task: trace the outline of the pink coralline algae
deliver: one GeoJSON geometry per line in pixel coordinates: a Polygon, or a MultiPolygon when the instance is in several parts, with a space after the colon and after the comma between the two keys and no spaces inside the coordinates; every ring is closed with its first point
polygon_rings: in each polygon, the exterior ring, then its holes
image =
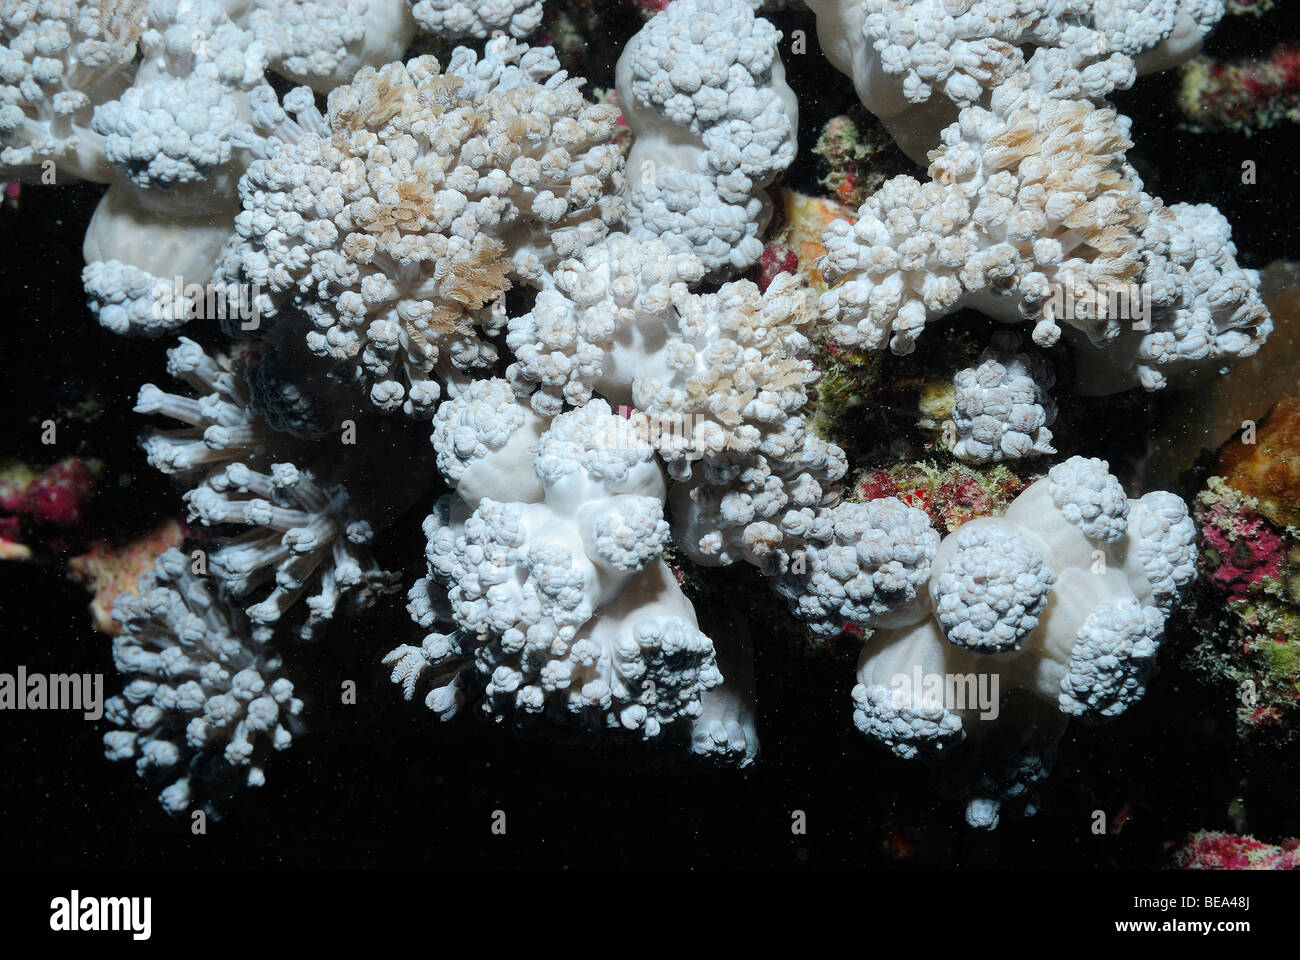
{"type": "Polygon", "coordinates": [[[1267,58],[1224,63],[1202,55],[1184,65],[1178,103],[1194,126],[1207,129],[1224,129],[1247,133],[1271,127],[1285,120],[1300,120],[1300,45],[1283,44],[1276,47],[1267,58]]]}
{"type": "Polygon", "coordinates": [[[83,522],[93,483],[93,473],[85,462],[71,458],[53,466],[40,475],[28,489],[17,509],[39,522],[46,522],[60,527],[69,528],[77,526],[83,522]]]}
{"type": "Polygon", "coordinates": [[[797,274],[799,269],[799,259],[793,250],[783,244],[773,241],[765,246],[756,269],[756,282],[761,292],[765,292],[774,279],[781,273],[797,274]]]}
{"type": "Polygon", "coordinates": [[[1289,838],[1276,845],[1266,843],[1251,837],[1213,831],[1201,831],[1191,835],[1173,854],[1172,867],[1182,870],[1283,870],[1300,869],[1300,839],[1289,838]]]}
{"type": "MultiPolygon", "coordinates": [[[[1248,494],[1222,476],[1211,477],[1197,498],[1194,510],[1200,541],[1198,561],[1199,582],[1190,619],[1201,640],[1189,652],[1188,664],[1231,695],[1236,706],[1237,734],[1243,738],[1290,743],[1296,738],[1295,708],[1300,699],[1300,580],[1300,548],[1296,528],[1276,523],[1265,514],[1277,514],[1264,501],[1248,494]]],[[[1236,471],[1263,491],[1276,482],[1286,458],[1258,451],[1268,462],[1251,473],[1238,464],[1236,471]]],[[[1230,466],[1243,448],[1251,450],[1264,446],[1233,443],[1221,456],[1220,469],[1230,466]]]]}
{"type": "Polygon", "coordinates": [[[983,469],[954,464],[941,468],[927,462],[866,471],[858,480],[854,489],[854,499],[868,501],[885,497],[896,497],[908,505],[924,511],[939,531],[952,532],[970,520],[985,516],[1001,514],[1010,502],[1027,484],[1002,464],[983,469]]]}
{"type": "Polygon", "coordinates": [[[1251,510],[1233,511],[1227,501],[1198,502],[1197,517],[1202,533],[1203,547],[1200,560],[1201,574],[1230,598],[1238,599],[1247,596],[1254,588],[1281,578],[1287,553],[1287,545],[1281,533],[1269,522],[1251,510]]]}
{"type": "MultiPolygon", "coordinates": [[[[25,559],[30,555],[31,538],[34,532],[64,534],[76,531],[84,525],[95,480],[95,471],[91,464],[78,458],[69,458],[38,473],[24,464],[12,462],[0,468],[0,559],[25,559]]],[[[60,549],[60,542],[51,541],[50,546],[60,549]]]]}

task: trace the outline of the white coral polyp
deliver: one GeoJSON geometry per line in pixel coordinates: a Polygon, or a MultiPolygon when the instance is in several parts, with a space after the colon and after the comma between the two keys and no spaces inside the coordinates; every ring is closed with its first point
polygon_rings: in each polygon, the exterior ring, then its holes
{"type": "Polygon", "coordinates": [[[1054,453],[1050,425],[1055,419],[1057,407],[1047,391],[1055,380],[1049,367],[1037,356],[1015,352],[1020,343],[1018,337],[1004,330],[995,337],[995,343],[980,354],[978,366],[959,371],[954,378],[955,394],[953,422],[957,440],[952,449],[954,456],[966,462],[983,463],[1017,459],[1054,453]]]}
{"type": "Polygon", "coordinates": [[[241,150],[252,138],[246,93],[264,82],[265,48],[251,33],[232,22],[218,3],[187,3],[181,0],[149,0],[147,29],[140,38],[141,63],[128,89],[118,98],[96,107],[92,127],[104,137],[106,157],[139,190],[132,193],[133,200],[143,206],[182,215],[212,214],[216,206],[228,206],[243,167],[241,150]]]}
{"type": "Polygon", "coordinates": [[[1226,365],[1256,353],[1271,331],[1272,321],[1259,295],[1259,274],[1237,266],[1228,223],[1212,206],[1179,204],[1168,208],[1147,193],[1126,159],[1130,122],[1109,107],[1044,95],[1022,74],[995,89],[988,108],[968,106],[942,134],[942,144],[930,154],[929,183],[902,176],[891,179],[859,208],[857,221],[833,220],[822,237],[828,253],[817,262],[832,286],[818,304],[841,344],[910,353],[927,324],[969,306],[1005,322],[1032,321],[1034,342],[1049,347],[1065,332],[1077,347],[1081,392],[1103,395],[1140,385],[1151,391],[1221,371],[1226,365]]]}
{"type": "Polygon", "coordinates": [[[507,373],[512,381],[531,391],[530,403],[540,413],[553,417],[567,405],[582,406],[597,388],[615,402],[631,402],[631,381],[641,373],[648,353],[660,346],[655,341],[673,304],[687,295],[689,285],[703,277],[703,265],[692,254],[672,250],[665,242],[617,233],[560,264],[549,276],[531,311],[508,321],[507,343],[516,358],[507,373]]]}
{"type": "MultiPolygon", "coordinates": [[[[532,467],[543,489],[536,502],[499,502],[486,476],[477,487],[478,503],[447,497],[425,523],[429,577],[412,589],[410,611],[421,627],[448,626],[429,635],[421,646],[402,645],[385,658],[409,698],[427,670],[434,686],[425,704],[444,716],[477,699],[488,716],[524,724],[539,721],[596,734],[608,728],[653,738],[674,721],[701,715],[701,694],[722,682],[712,641],[698,629],[693,610],[661,557],[669,532],[663,513],[664,480],[652,446],[602,400],[593,400],[577,410],[559,415],[536,443],[532,467]]],[[[484,437],[493,428],[486,420],[470,425],[475,403],[507,405],[508,388],[499,382],[471,402],[461,404],[445,417],[468,427],[462,449],[472,452],[483,438],[504,451],[524,424],[484,437]]],[[[460,455],[444,457],[446,473],[466,476],[460,455]]],[[[447,449],[452,434],[448,429],[434,442],[447,449]]],[[[500,477],[497,490],[517,488],[512,479],[500,477]]]]}
{"type": "Polygon", "coordinates": [[[92,126],[101,140],[103,154],[117,176],[97,207],[82,246],[87,266],[82,276],[92,312],[113,332],[153,336],[176,329],[197,313],[211,319],[226,319],[227,296],[203,293],[196,299],[184,290],[210,282],[238,210],[237,182],[262,141],[252,125],[251,101],[259,94],[275,97],[265,82],[266,53],[260,40],[230,19],[221,3],[183,0],[149,0],[146,32],[140,37],[140,62],[129,88],[95,108],[92,126]]]}
{"type": "Polygon", "coordinates": [[[524,422],[524,412],[516,407],[509,385],[499,380],[474,381],[460,396],[440,407],[431,440],[438,452],[438,467],[450,483],[458,483],[472,463],[503,447],[511,436],[524,422]]]}
{"type": "Polygon", "coordinates": [[[716,294],[686,295],[677,290],[666,341],[631,383],[632,401],[642,415],[677,430],[658,430],[654,439],[673,476],[690,477],[692,459],[700,455],[727,458],[759,452],[776,458],[793,453],[782,445],[790,437],[783,429],[804,410],[816,375],[806,354],[811,350],[805,333],[813,321],[810,291],[793,274],[779,274],[762,294],[750,280],[725,284],[716,294]]]}
{"type": "Polygon", "coordinates": [[[524,37],[534,32],[540,25],[543,14],[543,0],[413,0],[411,11],[415,19],[423,29],[442,37],[455,39],[468,37],[483,38],[504,31],[515,37],[524,37]]]}
{"type": "Polygon", "coordinates": [[[940,540],[925,514],[895,498],[882,498],[861,503],[842,503],[819,512],[804,535],[808,544],[794,559],[789,572],[774,583],[776,590],[788,600],[792,613],[819,635],[834,636],[848,624],[863,626],[885,626],[917,619],[911,611],[921,599],[940,540]]]}
{"type": "Polygon", "coordinates": [[[692,294],[687,286],[703,273],[699,259],[659,241],[617,234],[559,267],[529,314],[510,320],[507,342],[518,358],[507,373],[521,392],[535,384],[530,403],[540,414],[555,415],[567,404],[584,404],[596,391],[612,402],[633,407],[630,417],[638,433],[656,448],[675,482],[671,493],[677,542],[695,561],[713,565],[744,561],[767,566],[794,548],[814,511],[839,501],[838,482],[848,467],[842,450],[808,432],[804,421],[810,389],[818,377],[807,357],[813,315],[809,290],[790,274],[780,275],[762,293],[751,281],[732,281],[711,294],[692,294]]]}
{"type": "Polygon", "coordinates": [[[938,130],[951,121],[958,109],[980,102],[1012,76],[1030,76],[1040,91],[1070,98],[1100,98],[1131,86],[1137,74],[1165,69],[1192,55],[1223,13],[1223,5],[1212,0],[1064,0],[1050,3],[992,0],[809,0],[827,58],[842,72],[851,76],[861,102],[882,120],[901,147],[916,161],[922,161],[938,130]]]}
{"type": "Polygon", "coordinates": [[[124,593],[115,600],[114,615],[123,630],[113,643],[114,666],[129,679],[122,693],[105,703],[105,715],[118,729],[104,735],[105,754],[110,760],[135,759],[138,774],[149,779],[177,778],[159,794],[159,802],[168,813],[181,813],[203,798],[204,779],[195,775],[198,759],[223,759],[251,786],[261,786],[265,779],[263,765],[268,751],[287,749],[298,730],[302,701],[294,697],[294,685],[283,676],[278,655],[250,635],[247,621],[235,610],[229,609],[202,578],[190,574],[191,558],[173,548],[159,557],[153,570],[139,578],[138,595],[124,593]]]}
{"type": "Polygon", "coordinates": [[[1060,709],[1069,715],[1096,718],[1117,715],[1145,694],[1145,682],[1152,672],[1164,626],[1164,616],[1153,607],[1144,607],[1135,600],[1127,598],[1098,606],[1080,628],[1071,652],[1066,674],[1060,684],[1060,709]]]}
{"type": "Polygon", "coordinates": [[[307,450],[272,430],[251,407],[248,386],[226,356],[209,357],[195,342],[183,338],[168,354],[168,372],[191,387],[197,397],[167,393],[151,383],[141,387],[136,411],[161,415],[185,424],[181,429],[150,429],[141,440],[151,465],[192,487],[184,494],[190,520],[213,526],[233,525],[249,528],[235,537],[214,541],[204,563],[232,595],[250,603],[244,612],[260,628],[272,628],[313,585],[318,591],[306,597],[306,613],[299,635],[310,640],[334,617],[339,602],[346,597],[359,607],[370,603],[376,595],[395,590],[395,575],[376,567],[367,550],[374,535],[369,523],[355,513],[342,486],[326,487],[317,483],[311,471],[286,462],[270,463],[270,455],[307,450]]]}
{"type": "Polygon", "coordinates": [[[758,260],[762,252],[761,236],[772,215],[765,205],[765,197],[744,195],[728,198],[711,178],[671,165],[663,165],[650,160],[638,160],[639,166],[630,166],[627,218],[630,230],[638,237],[663,239],[691,253],[707,266],[711,277],[729,276],[746,269],[758,260]]]}
{"type": "Polygon", "coordinates": [[[936,615],[950,643],[979,652],[1003,652],[1016,649],[1035,628],[1056,577],[1043,557],[1026,538],[1014,530],[969,527],[956,532],[943,572],[930,580],[936,615]]]}
{"type": "Polygon", "coordinates": [[[293,106],[304,131],[291,142],[275,141],[268,156],[253,163],[240,185],[244,209],[235,222],[241,241],[232,258],[242,279],[262,286],[278,310],[292,301],[305,319],[305,340],[311,352],[332,362],[335,377],[364,389],[379,408],[430,417],[441,394],[439,379],[459,379],[496,361],[496,348],[486,338],[506,320],[490,308],[518,276],[537,280],[544,267],[598,240],[621,214],[621,154],[610,142],[618,111],[583,100],[579,79],[564,76],[550,48],[530,48],[505,38],[489,40],[484,58],[458,47],[445,73],[431,56],[360,71],[351,84],[332,91],[325,117],[300,98],[293,106]]]}
{"type": "MultiPolygon", "coordinates": [[[[176,331],[196,314],[212,320],[229,320],[256,325],[259,305],[248,288],[208,282],[230,236],[234,210],[226,201],[212,200],[207,215],[185,217],[176,211],[148,210],[140,202],[143,197],[173,196],[166,191],[139,189],[124,181],[111,185],[96,208],[83,243],[83,256],[87,264],[81,275],[90,310],[102,326],[116,334],[154,337],[176,331]]],[[[199,180],[185,205],[215,188],[213,180],[199,180]]]]}
{"type": "Polygon", "coordinates": [[[781,33],[745,5],[721,0],[678,0],[656,15],[627,45],[617,64],[618,99],[634,138],[629,158],[629,227],[635,236],[668,238],[692,251],[716,278],[756,263],[762,249],[761,234],[773,214],[763,190],[795,159],[798,104],[786,81],[778,50],[781,33]]]}
{"type": "Polygon", "coordinates": [[[1186,504],[1173,493],[1154,490],[1132,504],[1129,519],[1130,540],[1136,540],[1136,550],[1130,552],[1128,563],[1138,562],[1152,592],[1151,602],[1166,614],[1196,576],[1196,528],[1186,504]]]}
{"type": "Polygon", "coordinates": [[[437,453],[437,465],[444,478],[472,509],[485,497],[510,501],[537,502],[543,498],[543,487],[532,466],[538,440],[549,425],[519,398],[509,382],[495,379],[473,381],[455,396],[441,405],[435,417],[431,441],[437,453]]]}
{"type": "Polygon", "coordinates": [[[1081,328],[1096,343],[1119,336],[1120,321],[1108,313],[1114,291],[1135,285],[1142,267],[1140,230],[1153,203],[1123,158],[1128,146],[1128,119],[1084,101],[1057,100],[1008,82],[995,91],[990,108],[969,107],[943,133],[943,144],[931,154],[930,181],[923,184],[907,176],[894,177],[860,207],[857,221],[833,220],[822,237],[828,253],[817,262],[833,286],[821,297],[819,308],[843,344],[910,354],[927,323],[965,307],[975,307],[1005,322],[1035,321],[1034,341],[1048,346],[1060,336],[1059,321],[1081,328]]]}
{"type": "Polygon", "coordinates": [[[240,130],[239,102],[229,97],[219,84],[210,81],[203,73],[191,73],[172,87],[158,84],[128,88],[120,99],[101,106],[95,113],[94,129],[105,137],[107,161],[122,168],[132,180],[143,186],[157,185],[168,188],[205,179],[230,162],[234,154],[231,136],[240,130]],[[183,105],[183,115],[175,112],[183,105]]]}
{"type": "Polygon", "coordinates": [[[54,172],[105,183],[110,179],[110,168],[104,155],[104,139],[90,128],[94,107],[118,96],[130,82],[137,43],[145,28],[144,3],[128,0],[25,0],[5,3],[0,10],[0,174],[40,176],[42,164],[51,160],[54,172]]]}
{"type": "Polygon", "coordinates": [[[1238,266],[1229,221],[1211,204],[1179,204],[1154,209],[1143,232],[1143,251],[1146,263],[1142,276],[1145,322],[1126,326],[1116,342],[1099,345],[1071,330],[1071,339],[1077,344],[1081,392],[1096,394],[1115,392],[1137,386],[1153,391],[1170,385],[1187,387],[1221,374],[1226,366],[1256,354],[1273,330],[1272,318],[1259,293],[1259,273],[1238,266]]]}
{"type": "Polygon", "coordinates": [[[729,641],[717,646],[717,664],[724,678],[722,683],[707,690],[701,696],[701,712],[691,720],[691,753],[721,765],[738,768],[749,767],[758,758],[759,746],[752,643],[745,616],[732,616],[725,628],[729,641]]]}
{"type": "Polygon", "coordinates": [[[318,591],[306,598],[307,615],[299,633],[311,640],[333,618],[340,601],[347,596],[360,606],[395,588],[395,575],[376,566],[367,551],[374,535],[370,525],[353,513],[344,490],[319,486],[311,474],[288,463],[273,463],[264,474],[240,462],[215,471],[185,496],[190,519],[208,526],[235,525],[249,528],[243,535],[216,541],[208,560],[212,572],[236,598],[264,595],[244,611],[257,624],[275,624],[313,584],[318,591]]]}
{"type": "Polygon", "coordinates": [[[804,332],[811,319],[807,291],[792,275],[781,275],[761,294],[749,280],[726,284],[716,294],[675,297],[667,339],[632,382],[633,419],[652,440],[675,480],[671,493],[681,546],[698,562],[724,565],[741,559],[764,567],[795,548],[814,511],[833,506],[840,497],[838,483],[848,467],[843,450],[806,430],[805,410],[816,375],[804,354],[809,348],[804,332]]]}
{"type": "Polygon", "coordinates": [[[824,441],[805,428],[803,416],[789,418],[779,429],[763,434],[760,446],[748,453],[704,453],[697,462],[683,461],[689,468],[689,477],[673,484],[670,491],[677,542],[692,559],[705,565],[726,565],[744,560],[769,572],[786,568],[821,511],[834,507],[842,496],[838,483],[847,469],[844,451],[824,441]]]}
{"type": "Polygon", "coordinates": [[[1121,485],[1109,472],[1107,463],[1101,460],[1076,456],[1051,468],[1047,476],[1053,502],[1069,522],[1077,526],[1091,539],[1109,542],[1120,539],[1126,532],[1129,501],[1121,485]]]}
{"type": "Polygon", "coordinates": [[[247,26],[265,43],[271,68],[294,82],[306,84],[323,93],[349,81],[363,65],[377,66],[400,59],[414,35],[415,25],[405,0],[255,0],[246,18],[247,26]]]}
{"type": "Polygon", "coordinates": [[[626,418],[616,415],[605,401],[594,400],[582,407],[555,419],[537,444],[534,470],[546,486],[548,501],[560,498],[576,507],[589,501],[597,494],[632,494],[661,497],[664,487],[661,471],[654,458],[654,449],[626,418]]]}
{"type": "Polygon", "coordinates": [[[638,570],[663,553],[669,539],[669,527],[662,513],[662,505],[651,497],[629,499],[609,512],[601,514],[593,525],[592,553],[614,569],[626,571],[638,570]]]}
{"type": "Polygon", "coordinates": [[[941,700],[925,697],[920,691],[905,691],[879,683],[868,684],[859,682],[851,692],[854,705],[853,717],[856,728],[866,736],[886,747],[895,755],[903,759],[911,759],[919,755],[943,750],[961,743],[965,736],[962,717],[944,706],[941,700]]]}
{"type": "Polygon", "coordinates": [[[135,409],[137,413],[163,416],[187,425],[179,429],[150,429],[140,440],[151,466],[165,473],[189,480],[197,478],[202,470],[218,467],[237,460],[258,460],[271,440],[268,431],[251,408],[247,388],[227,356],[211,357],[194,341],[181,337],[177,346],[168,351],[168,373],[187,384],[197,395],[193,397],[167,393],[151,383],[141,387],[135,409]]]}

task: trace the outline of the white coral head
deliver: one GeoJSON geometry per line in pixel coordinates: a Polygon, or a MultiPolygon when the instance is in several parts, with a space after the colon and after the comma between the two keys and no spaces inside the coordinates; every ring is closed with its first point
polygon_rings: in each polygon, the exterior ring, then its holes
{"type": "Polygon", "coordinates": [[[1079,528],[1089,539],[1112,543],[1122,537],[1126,531],[1129,503],[1123,488],[1115,477],[1109,473],[1108,462],[1099,459],[1076,456],[1048,470],[1048,481],[1053,502],[1071,523],[1079,528]]]}
{"type": "Polygon", "coordinates": [[[935,605],[935,613],[949,642],[961,647],[987,654],[1017,649],[1036,628],[1056,576],[1040,552],[1021,534],[1012,528],[990,525],[968,525],[956,533],[946,562],[931,581],[930,589],[935,605]]]}

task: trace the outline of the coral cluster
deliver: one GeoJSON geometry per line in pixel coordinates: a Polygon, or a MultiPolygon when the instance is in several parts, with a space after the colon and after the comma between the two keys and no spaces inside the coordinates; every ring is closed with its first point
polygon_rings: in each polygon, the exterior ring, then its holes
{"type": "Polygon", "coordinates": [[[780,274],[763,293],[747,279],[725,284],[714,294],[694,294],[687,287],[705,272],[701,261],[662,242],[617,235],[555,271],[554,288],[542,291],[532,312],[509,323],[508,343],[519,359],[507,372],[524,389],[537,382],[529,402],[540,415],[554,415],[566,404],[585,404],[595,389],[609,400],[635,408],[634,421],[661,456],[675,484],[670,495],[682,548],[699,563],[728,564],[741,559],[760,565],[792,546],[785,539],[799,536],[816,508],[833,505],[838,496],[835,485],[846,471],[842,450],[808,432],[803,412],[816,374],[805,357],[809,347],[804,331],[812,319],[810,296],[792,274],[780,274]]]}
{"type": "Polygon", "coordinates": [[[914,159],[928,158],[928,183],[904,175],[890,179],[861,205],[856,218],[830,224],[820,266],[834,286],[822,296],[821,309],[842,344],[911,352],[925,326],[966,306],[1008,323],[1032,322],[1034,342],[1050,347],[1066,332],[1078,351],[1082,389],[1097,395],[1140,385],[1149,390],[1218,372],[1225,360],[1253,355],[1271,331],[1271,320],[1258,295],[1259,275],[1238,266],[1229,226],[1212,206],[1179,204],[1168,207],[1148,193],[1126,158],[1131,123],[1103,99],[1111,90],[1131,86],[1135,73],[1166,68],[1190,56],[1223,12],[1218,2],[1080,4],[1027,10],[994,0],[948,7],[922,0],[820,0],[813,5],[829,59],[853,78],[860,97],[914,159]]]}
{"type": "Polygon", "coordinates": [[[1032,813],[1036,802],[1031,787],[1044,770],[1067,717],[1098,720],[1119,715],[1144,694],[1169,611],[1195,577],[1195,529],[1184,503],[1172,494],[1157,491],[1131,501],[1102,461],[1074,457],[1056,466],[1017,497],[1001,516],[973,519],[941,541],[928,567],[928,604],[876,631],[863,650],[853,695],[857,727],[902,758],[942,758],[950,787],[967,801],[966,820],[976,827],[996,827],[1002,803],[1012,801],[1032,813]],[[991,681],[989,702],[976,702],[975,688],[991,681]],[[971,752],[984,755],[968,770],[971,752]]]}
{"type": "Polygon", "coordinates": [[[797,154],[798,100],[781,64],[781,33],[746,0],[676,0],[645,21],[617,59],[617,97],[588,94],[551,47],[525,41],[542,23],[538,0],[466,3],[449,0],[162,0],[101,4],[22,3],[6,6],[0,52],[0,174],[29,177],[45,157],[109,186],[86,233],[84,284],[91,311],[108,332],[168,338],[167,370],[180,387],[142,386],[136,411],[159,419],[140,440],[149,464],[175,480],[192,530],[114,603],[116,664],[131,679],[111,707],[107,752],[161,782],[167,811],[222,799],[232,778],[260,785],[266,752],[290,745],[302,706],[275,646],[311,638],[397,589],[415,558],[383,557],[382,531],[417,503],[425,513],[425,572],[406,593],[419,636],[395,637],[383,661],[394,683],[445,721],[462,712],[560,740],[637,742],[742,767],[759,754],[755,664],[743,603],[725,631],[692,605],[689,569],[764,580],[812,637],[865,636],[852,700],[857,728],[900,757],[928,757],[975,827],[994,827],[1004,807],[1030,810],[1066,721],[1120,716],[1145,693],[1168,618],[1196,573],[1195,527],[1179,497],[1158,491],[1131,500],[1103,461],[1078,456],[1055,463],[1052,347],[1065,338],[1079,362],[1078,389],[1098,393],[1208,377],[1259,349],[1271,328],[1254,271],[1238,266],[1227,220],[1209,205],[1161,203],[1126,160],[1132,125],[1102,98],[1190,55],[1223,10],[1212,0],[1031,4],[999,0],[812,0],[826,52],[906,155],[929,159],[927,182],[865,167],[872,149],[842,125],[826,130],[822,153],[849,176],[831,183],[859,209],[774,188],[797,154]],[[918,394],[911,438],[868,435],[889,417],[884,350],[933,355],[903,378],[918,394]],[[926,329],[965,307],[1032,335],[964,333],[941,345],[926,329]],[[926,691],[925,676],[996,679],[990,703],[950,703],[926,691]],[[481,43],[403,60],[417,30],[481,43]]]}
{"type": "Polygon", "coordinates": [[[934,134],[953,119],[958,109],[975,104],[1011,76],[1028,75],[1044,93],[1071,98],[1098,98],[1132,85],[1137,74],[1164,69],[1195,53],[1204,37],[1223,15],[1223,5],[1215,0],[1123,0],[1103,2],[1019,3],[1014,0],[973,0],[956,4],[939,0],[810,0],[825,55],[839,70],[851,76],[862,103],[883,122],[903,150],[919,161],[931,144],[934,134]]]}
{"type": "Polygon", "coordinates": [[[244,208],[234,222],[239,239],[227,255],[229,274],[264,290],[263,314],[273,328],[294,323],[312,354],[329,362],[332,377],[365,391],[376,406],[428,418],[441,394],[437,377],[451,380],[495,363],[496,349],[482,336],[500,326],[489,306],[510,287],[512,276],[536,280],[546,266],[601,239],[620,213],[621,155],[608,141],[616,121],[614,109],[589,104],[546,49],[532,49],[501,37],[490,42],[482,60],[463,47],[444,71],[432,57],[360,71],[350,84],[334,89],[323,117],[305,97],[285,102],[305,131],[292,141],[278,141],[265,158],[254,161],[239,186],[244,208]],[[279,320],[292,301],[292,320],[279,320]]]}
{"type": "Polygon", "coordinates": [[[932,155],[929,183],[906,177],[891,179],[859,209],[856,223],[832,222],[827,232],[823,270],[831,281],[845,280],[822,296],[821,309],[842,343],[910,353],[928,323],[968,306],[1007,322],[1032,321],[1034,342],[1045,347],[1056,343],[1065,325],[1077,345],[1089,393],[1109,393],[1140,384],[1150,390],[1164,386],[1169,378],[1215,369],[1227,357],[1251,356],[1271,331],[1271,320],[1257,293],[1258,274],[1238,267],[1228,225],[1213,207],[1179,204],[1166,208],[1146,193],[1125,160],[1128,121],[1086,101],[1056,100],[1008,81],[994,91],[991,109],[967,107],[932,155]]]}
{"type": "Polygon", "coordinates": [[[420,27],[440,35],[450,37],[484,37],[504,31],[515,37],[524,37],[536,30],[542,20],[543,6],[542,0],[421,0],[414,0],[411,11],[420,27]]]}
{"type": "Polygon", "coordinates": [[[118,96],[131,80],[130,66],[145,26],[143,4],[137,0],[103,0],[81,3],[72,1],[7,3],[0,12],[0,162],[0,166],[21,175],[38,176],[45,161],[55,161],[74,176],[99,181],[107,181],[110,171],[103,138],[91,126],[95,107],[118,96]]]}
{"type": "Polygon", "coordinates": [[[247,26],[265,47],[269,66],[286,79],[309,86],[323,93],[348,80],[364,65],[386,63],[400,58],[413,38],[415,26],[403,0],[316,0],[306,3],[295,0],[254,0],[247,15],[247,26]]]}
{"type": "Polygon", "coordinates": [[[1055,403],[1047,392],[1053,383],[1052,374],[1039,357],[1016,352],[1019,339],[1004,332],[995,339],[995,344],[981,353],[978,366],[959,371],[954,379],[953,425],[958,438],[952,449],[954,456],[966,462],[981,463],[1055,453],[1049,427],[1056,415],[1055,403]]]}
{"type": "MultiPolygon", "coordinates": [[[[314,582],[319,591],[307,599],[308,616],[300,631],[307,637],[332,616],[345,594],[361,604],[392,588],[396,576],[377,567],[365,549],[374,537],[372,525],[354,509],[343,484],[323,485],[311,469],[283,460],[272,462],[273,431],[252,405],[248,387],[227,357],[210,357],[192,339],[180,338],[179,345],[168,352],[169,372],[192,387],[199,397],[167,394],[152,384],[142,386],[136,412],[162,415],[186,424],[181,430],[151,430],[141,438],[151,465],[190,486],[185,496],[189,520],[217,528],[243,528],[242,533],[213,541],[208,562],[212,573],[235,598],[263,597],[244,610],[257,625],[275,623],[314,582]]],[[[283,443],[274,455],[283,456],[295,447],[283,443]]]]}
{"type": "Polygon", "coordinates": [[[174,813],[187,811],[200,791],[213,792],[236,773],[250,787],[265,783],[263,763],[268,750],[286,750],[298,729],[303,702],[294,696],[294,684],[282,675],[280,658],[265,642],[267,638],[221,604],[202,579],[190,573],[190,558],[173,548],[159,557],[152,572],[141,576],[136,594],[118,598],[114,615],[121,625],[121,634],[113,640],[114,664],[130,681],[105,706],[105,716],[119,728],[104,735],[105,753],[112,760],[134,759],[138,775],[154,782],[176,777],[158,796],[164,809],[174,813]]]}

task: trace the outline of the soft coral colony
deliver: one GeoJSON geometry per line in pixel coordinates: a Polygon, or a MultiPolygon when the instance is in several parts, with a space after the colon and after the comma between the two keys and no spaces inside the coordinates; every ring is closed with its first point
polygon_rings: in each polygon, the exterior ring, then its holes
{"type": "Polygon", "coordinates": [[[1068,340],[1081,392],[1104,394],[1213,376],[1259,349],[1272,327],[1253,271],[1238,266],[1227,220],[1207,204],[1162,204],[1127,161],[1132,125],[1104,98],[1192,55],[1223,12],[1218,0],[810,0],[824,54],[929,178],[895,177],[825,232],[821,296],[796,272],[750,281],[774,212],[767,189],[795,159],[799,99],[784,78],[781,33],[745,0],[673,0],[628,41],[616,68],[617,96],[594,103],[549,47],[527,43],[545,16],[540,1],[374,0],[6,0],[0,18],[0,174],[39,181],[42,170],[109,184],[85,237],[85,293],[98,322],[116,334],[169,338],[165,381],[139,389],[148,461],[179,484],[203,554],[170,550],[116,607],[115,661],[127,684],[111,706],[108,757],[133,759],[173,813],[200,803],[223,776],[261,785],[267,756],[311,724],[282,652],[403,587],[418,630],[382,658],[402,692],[445,720],[463,710],[555,737],[650,741],[741,766],[759,753],[752,656],[744,630],[709,637],[682,583],[681,567],[753,566],[814,637],[858,627],[865,639],[846,719],[899,757],[929,763],[975,827],[995,827],[1003,810],[1031,811],[1065,723],[1116,717],[1145,693],[1166,619],[1195,575],[1195,531],[1184,502],[1167,492],[1130,499],[1104,461],[1077,456],[1052,464],[1053,379],[1045,352],[1068,340]],[[1024,330],[991,334],[976,366],[953,372],[952,456],[972,464],[1032,461],[1039,476],[1002,511],[941,535],[914,503],[855,495],[845,448],[814,430],[815,339],[846,350],[922,351],[940,320],[964,307],[1024,330]],[[376,532],[421,499],[429,503],[425,575],[383,568],[372,553],[376,532]],[[994,719],[897,678],[997,676],[1008,698],[994,719]],[[470,45],[403,61],[417,31],[470,45]],[[252,308],[208,317],[194,283],[252,308]],[[384,440],[381,452],[327,443],[344,428],[384,440]],[[1141,324],[1116,305],[1114,290],[1141,289],[1141,324]]]}

